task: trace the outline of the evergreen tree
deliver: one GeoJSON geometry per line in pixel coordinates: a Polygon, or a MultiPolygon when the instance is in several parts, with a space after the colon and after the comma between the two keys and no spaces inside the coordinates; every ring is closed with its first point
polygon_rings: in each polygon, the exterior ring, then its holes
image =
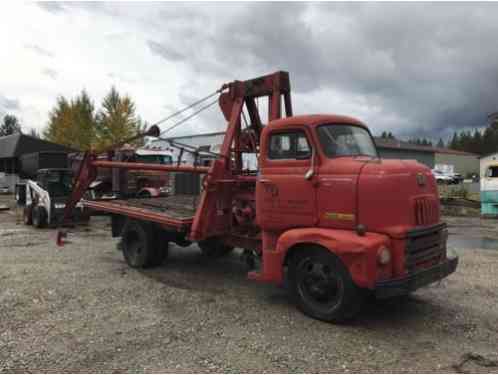
{"type": "Polygon", "coordinates": [[[451,142],[450,140],[449,148],[457,150],[458,149],[459,141],[457,132],[455,131],[453,135],[451,142]]]}
{"type": "Polygon", "coordinates": [[[84,151],[91,148],[95,139],[95,120],[94,107],[87,93],[83,90],[80,95],[73,100],[69,101],[63,96],[59,97],[55,106],[49,114],[49,123],[43,134],[45,139],[60,144],[84,151]]]}
{"type": "Polygon", "coordinates": [[[95,125],[96,121],[94,105],[93,104],[85,90],[83,90],[80,95],[72,103],[72,115],[74,123],[75,136],[79,139],[78,145],[79,145],[78,149],[85,150],[89,150],[92,146],[95,140],[95,125]]]}
{"type": "Polygon", "coordinates": [[[0,125],[0,136],[5,136],[17,133],[21,133],[21,125],[19,121],[16,116],[8,114],[6,114],[3,118],[2,122],[0,125]]]}
{"type": "MultiPolygon", "coordinates": [[[[122,97],[118,92],[115,87],[112,87],[109,93],[103,100],[101,111],[98,113],[96,125],[97,147],[101,149],[122,141],[135,135],[141,130],[144,125],[135,113],[135,105],[129,96],[126,95],[122,97]]],[[[134,144],[142,143],[139,141],[134,144]]]]}
{"type": "Polygon", "coordinates": [[[73,115],[71,104],[65,97],[61,96],[57,98],[56,104],[49,114],[49,122],[43,133],[44,138],[52,142],[72,147],[74,147],[77,140],[74,138],[73,123],[72,119],[73,115]]]}
{"type": "Polygon", "coordinates": [[[444,142],[441,137],[440,139],[439,137],[439,140],[437,144],[437,147],[440,148],[444,148],[445,146],[444,142]]]}

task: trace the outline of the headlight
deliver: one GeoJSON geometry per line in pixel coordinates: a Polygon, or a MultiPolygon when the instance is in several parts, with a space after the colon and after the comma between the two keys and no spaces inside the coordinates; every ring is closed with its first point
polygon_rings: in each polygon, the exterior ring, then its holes
{"type": "Polygon", "coordinates": [[[65,208],[65,204],[63,203],[55,203],[54,205],[55,209],[61,209],[65,208]]]}
{"type": "Polygon", "coordinates": [[[377,260],[380,265],[384,265],[388,264],[391,260],[391,253],[390,249],[385,246],[381,246],[378,251],[377,254],[377,260]]]}

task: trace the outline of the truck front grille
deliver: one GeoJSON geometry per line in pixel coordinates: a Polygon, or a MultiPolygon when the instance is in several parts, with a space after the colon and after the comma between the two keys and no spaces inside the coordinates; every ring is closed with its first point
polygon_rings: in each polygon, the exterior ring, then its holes
{"type": "Polygon", "coordinates": [[[437,263],[446,257],[446,239],[442,232],[446,230],[446,224],[440,224],[428,228],[420,229],[408,232],[405,255],[405,265],[407,273],[412,273],[421,268],[427,268],[437,263]]]}
{"type": "Polygon", "coordinates": [[[424,197],[415,199],[415,205],[414,209],[415,215],[415,225],[420,226],[424,226],[433,224],[437,222],[438,220],[439,211],[438,202],[434,200],[429,198],[424,197]]]}

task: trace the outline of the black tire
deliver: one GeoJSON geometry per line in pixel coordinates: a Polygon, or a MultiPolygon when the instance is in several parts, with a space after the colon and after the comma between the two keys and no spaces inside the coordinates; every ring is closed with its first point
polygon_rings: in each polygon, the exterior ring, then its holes
{"type": "Polygon", "coordinates": [[[361,308],[365,295],[361,289],[355,285],[348,270],[339,258],[325,249],[319,248],[309,248],[301,251],[292,258],[289,265],[289,286],[294,301],[299,309],[311,317],[328,322],[342,323],[354,318],[361,308]]]}
{"type": "Polygon", "coordinates": [[[46,226],[47,222],[47,216],[48,218],[47,212],[45,208],[37,205],[37,206],[33,207],[32,212],[32,223],[34,227],[38,228],[42,228],[46,226]]]}
{"type": "Polygon", "coordinates": [[[169,254],[169,244],[167,236],[164,230],[159,229],[153,230],[152,228],[154,240],[153,244],[154,248],[153,256],[149,264],[149,267],[154,267],[162,265],[167,258],[169,254]]]}
{"type": "Polygon", "coordinates": [[[124,257],[128,265],[133,268],[146,268],[161,265],[166,258],[168,253],[168,243],[163,241],[159,240],[159,236],[150,224],[132,220],[134,221],[128,221],[123,230],[122,237],[122,249],[124,257]]]}
{"type": "Polygon", "coordinates": [[[26,225],[31,225],[33,224],[32,217],[32,205],[27,205],[23,210],[23,223],[26,225]]]}
{"type": "Polygon", "coordinates": [[[199,240],[198,245],[201,250],[202,254],[210,258],[218,258],[226,255],[233,251],[234,247],[223,244],[218,238],[213,238],[215,237],[200,241],[199,240]]]}

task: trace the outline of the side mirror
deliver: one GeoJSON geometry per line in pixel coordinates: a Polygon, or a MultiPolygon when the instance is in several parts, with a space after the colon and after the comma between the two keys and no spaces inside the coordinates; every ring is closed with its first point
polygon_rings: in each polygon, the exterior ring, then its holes
{"type": "Polygon", "coordinates": [[[313,177],[314,173],[314,170],[313,169],[309,169],[305,174],[304,178],[306,179],[304,180],[309,180],[313,177]]]}

